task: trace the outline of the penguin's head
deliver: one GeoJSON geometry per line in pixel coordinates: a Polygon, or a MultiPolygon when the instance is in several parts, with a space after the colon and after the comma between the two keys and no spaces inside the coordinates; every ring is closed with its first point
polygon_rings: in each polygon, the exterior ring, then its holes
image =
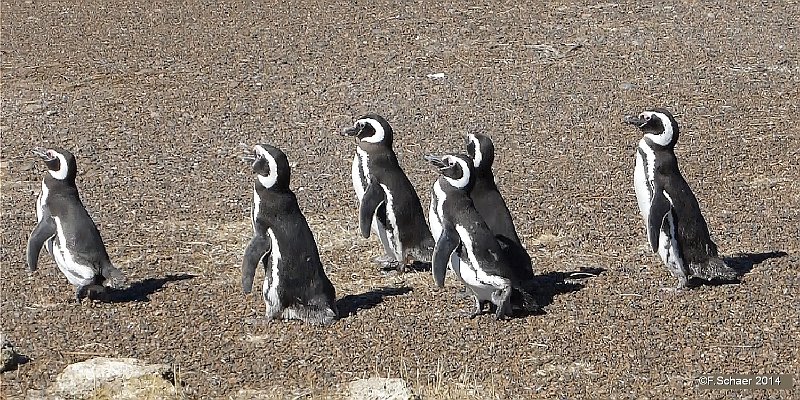
{"type": "Polygon", "coordinates": [[[437,167],[439,172],[446,181],[454,188],[469,191],[474,184],[474,169],[471,158],[466,155],[454,155],[451,154],[442,156],[429,155],[425,156],[425,160],[437,167]]]}
{"type": "Polygon", "coordinates": [[[470,133],[465,137],[467,152],[471,159],[474,167],[478,171],[490,171],[494,160],[494,146],[492,140],[486,135],[470,133]]]}
{"type": "Polygon", "coordinates": [[[286,155],[279,149],[267,144],[259,144],[252,147],[252,151],[243,157],[243,161],[251,163],[253,171],[257,176],[257,182],[265,188],[269,189],[288,190],[291,171],[286,155]]]}
{"type": "Polygon", "coordinates": [[[32,151],[44,161],[48,169],[49,174],[54,178],[61,181],[65,181],[74,183],[77,173],[77,164],[74,155],[69,151],[62,148],[51,148],[35,147],[32,151]]]}
{"type": "Polygon", "coordinates": [[[389,123],[382,116],[375,114],[367,114],[362,116],[356,121],[352,127],[346,128],[342,131],[342,135],[355,137],[359,143],[383,144],[391,147],[393,136],[393,130],[389,123]]]}
{"type": "Polygon", "coordinates": [[[663,108],[656,108],[642,112],[637,116],[626,116],[623,122],[638,126],[643,133],[645,137],[655,144],[664,147],[673,147],[677,142],[679,134],[679,130],[677,122],[671,113],[667,110],[663,108]]]}

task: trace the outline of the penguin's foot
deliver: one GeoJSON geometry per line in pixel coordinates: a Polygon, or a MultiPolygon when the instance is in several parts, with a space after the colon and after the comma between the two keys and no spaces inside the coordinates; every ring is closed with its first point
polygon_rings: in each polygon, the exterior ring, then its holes
{"type": "Polygon", "coordinates": [[[405,265],[396,259],[392,259],[385,262],[381,263],[381,270],[385,272],[390,272],[403,273],[405,269],[405,265]]]}

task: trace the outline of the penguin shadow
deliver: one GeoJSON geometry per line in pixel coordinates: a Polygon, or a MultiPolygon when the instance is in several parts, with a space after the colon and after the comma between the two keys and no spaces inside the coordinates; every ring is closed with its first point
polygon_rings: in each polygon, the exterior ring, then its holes
{"type": "Polygon", "coordinates": [[[782,251],[770,251],[772,252],[758,253],[742,253],[729,257],[723,257],[723,261],[731,268],[735,270],[740,277],[748,273],[757,265],[767,260],[774,258],[779,258],[787,256],[789,253],[782,251]]]}
{"type": "Polygon", "coordinates": [[[578,271],[562,272],[558,271],[534,276],[532,283],[535,289],[534,296],[541,310],[534,314],[545,314],[543,307],[551,304],[556,296],[579,291],[585,286],[584,282],[588,279],[596,277],[607,270],[599,267],[580,267],[578,271]]]}
{"type": "Polygon", "coordinates": [[[103,302],[115,303],[136,302],[145,302],[149,301],[149,295],[153,294],[163,289],[167,283],[191,279],[196,277],[196,275],[186,274],[181,274],[177,275],[167,275],[162,278],[149,278],[136,282],[131,283],[127,288],[119,290],[111,290],[103,294],[99,300],[103,302]]]}
{"type": "Polygon", "coordinates": [[[411,287],[402,287],[398,288],[390,287],[381,287],[367,292],[355,295],[347,295],[336,301],[336,305],[339,312],[339,318],[345,318],[356,315],[360,311],[370,309],[382,303],[385,297],[404,295],[412,291],[411,287]]]}
{"type": "Polygon", "coordinates": [[[711,286],[718,286],[741,283],[741,278],[748,273],[757,265],[769,259],[783,257],[789,254],[781,250],[762,253],[741,253],[734,256],[726,257],[722,257],[725,264],[736,272],[736,279],[714,279],[707,281],[696,278],[691,278],[688,283],[688,287],[711,286]]]}
{"type": "Polygon", "coordinates": [[[723,261],[732,269],[737,273],[737,279],[732,281],[726,280],[713,280],[705,284],[710,285],[721,285],[735,283],[740,283],[740,279],[745,275],[752,271],[755,266],[767,260],[774,258],[779,258],[787,256],[788,252],[777,250],[779,251],[773,251],[761,253],[740,253],[733,256],[723,257],[723,261]]]}

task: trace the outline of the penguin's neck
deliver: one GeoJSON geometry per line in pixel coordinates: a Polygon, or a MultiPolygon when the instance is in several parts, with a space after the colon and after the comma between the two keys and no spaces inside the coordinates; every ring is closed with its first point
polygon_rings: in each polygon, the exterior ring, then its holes
{"type": "Polygon", "coordinates": [[[50,174],[46,174],[43,180],[44,185],[48,187],[49,190],[62,191],[73,191],[77,192],[76,184],[74,178],[70,179],[69,177],[63,180],[57,179],[51,176],[50,174]]]}

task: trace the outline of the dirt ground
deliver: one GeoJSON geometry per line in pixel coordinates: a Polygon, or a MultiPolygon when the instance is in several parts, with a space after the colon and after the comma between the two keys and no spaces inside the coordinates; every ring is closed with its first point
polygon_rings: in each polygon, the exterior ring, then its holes
{"type": "Polygon", "coordinates": [[[218,2],[193,0],[165,2],[3,0],[0,4],[2,71],[2,201],[0,326],[29,361],[2,377],[2,398],[22,398],[27,390],[45,387],[66,365],[96,356],[130,357],[173,364],[185,398],[229,399],[260,389],[278,398],[346,397],[348,381],[372,376],[405,378],[424,398],[601,398],[605,399],[726,398],[800,398],[800,183],[800,89],[800,2],[747,1],[602,3],[487,1],[218,2]],[[468,320],[469,301],[458,298],[459,283],[449,277],[445,289],[436,290],[429,272],[384,275],[369,259],[379,254],[379,243],[358,236],[357,206],[349,175],[355,144],[336,133],[369,110],[386,116],[395,128],[395,150],[426,206],[436,173],[421,157],[427,153],[462,152],[463,134],[478,130],[492,136],[498,149],[494,171],[540,278],[544,314],[498,322],[488,315],[468,320]],[[254,324],[265,308],[258,294],[244,295],[239,286],[239,267],[250,232],[252,173],[238,159],[240,145],[261,142],[281,147],[294,165],[292,185],[314,232],[328,276],[335,285],[343,318],[327,329],[293,322],[254,324]],[[633,191],[632,176],[638,130],[622,124],[622,117],[657,105],[672,109],[682,127],[677,153],[682,170],[696,194],[720,251],[744,273],[741,284],[705,286],[679,293],[667,290],[677,283],[647,246],[633,191]],[[37,145],[69,147],[79,159],[78,186],[115,262],[133,284],[113,302],[70,303],[73,289],[43,253],[39,272],[27,273],[23,253],[35,220],[34,204],[44,169],[29,150],[37,145]],[[701,391],[698,377],[708,374],[795,374],[792,390],[701,391]]]}

